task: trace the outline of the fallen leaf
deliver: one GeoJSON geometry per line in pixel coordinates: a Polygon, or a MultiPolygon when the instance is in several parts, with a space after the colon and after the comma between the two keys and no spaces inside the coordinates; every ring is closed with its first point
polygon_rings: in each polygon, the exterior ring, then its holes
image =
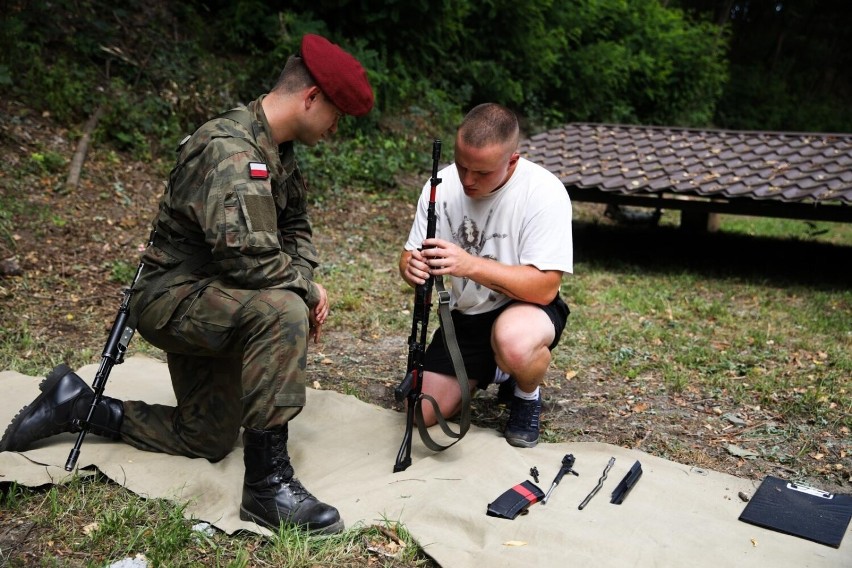
{"type": "Polygon", "coordinates": [[[528,543],[524,541],[520,541],[512,540],[513,541],[508,541],[503,543],[504,546],[518,547],[522,546],[526,546],[528,543]]]}
{"type": "Polygon", "coordinates": [[[88,535],[94,532],[99,528],[99,524],[97,522],[93,522],[84,526],[82,530],[83,530],[84,534],[88,535]]]}
{"type": "Polygon", "coordinates": [[[730,454],[737,457],[748,458],[758,457],[758,454],[755,453],[732,444],[728,444],[725,448],[730,454]]]}

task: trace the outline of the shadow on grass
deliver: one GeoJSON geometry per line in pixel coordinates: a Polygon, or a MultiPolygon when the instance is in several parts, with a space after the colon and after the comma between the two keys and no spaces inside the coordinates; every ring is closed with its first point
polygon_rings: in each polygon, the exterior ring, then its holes
{"type": "Polygon", "coordinates": [[[678,273],[686,271],[710,278],[736,278],[763,283],[769,282],[779,286],[801,285],[822,289],[849,289],[852,285],[852,247],[835,245],[814,241],[760,237],[729,233],[691,233],[675,227],[613,226],[592,223],[574,222],[574,239],[575,261],[615,272],[633,272],[650,271],[665,273],[678,273]]]}

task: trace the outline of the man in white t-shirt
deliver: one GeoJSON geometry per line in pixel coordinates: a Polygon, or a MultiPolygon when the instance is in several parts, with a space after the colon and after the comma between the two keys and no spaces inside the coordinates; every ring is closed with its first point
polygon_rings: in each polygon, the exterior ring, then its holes
{"type": "MultiPolygon", "coordinates": [[[[424,283],[430,274],[438,277],[451,276],[450,303],[455,330],[472,391],[500,381],[499,398],[510,403],[510,416],[504,433],[509,445],[531,448],[537,444],[542,400],[539,386],[551,361],[551,350],[557,345],[570,311],[558,294],[563,273],[573,272],[572,207],[564,185],[550,172],[518,155],[519,127],[515,113],[495,103],[478,105],[466,115],[456,134],[454,155],[455,163],[438,173],[443,182],[436,191],[436,239],[425,239],[431,183],[424,186],[413,225],[398,264],[401,276],[411,287],[424,283]]],[[[460,411],[461,393],[452,363],[439,328],[426,351],[422,393],[433,396],[445,418],[460,411]]],[[[436,422],[431,405],[422,405],[423,417],[427,427],[436,422]]]]}

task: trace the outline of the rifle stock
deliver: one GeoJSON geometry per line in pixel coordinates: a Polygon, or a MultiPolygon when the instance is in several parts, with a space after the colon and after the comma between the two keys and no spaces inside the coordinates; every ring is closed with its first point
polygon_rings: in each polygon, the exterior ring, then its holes
{"type": "MultiPolygon", "coordinates": [[[[431,299],[434,277],[430,276],[424,284],[416,286],[411,333],[408,340],[409,349],[406,376],[394,390],[395,399],[400,402],[406,400],[406,427],[394,467],[395,473],[406,469],[411,463],[411,449],[416,405],[421,402],[425,349],[428,338],[427,331],[429,316],[431,308],[431,299]]],[[[443,181],[437,177],[441,151],[441,141],[437,139],[433,141],[431,187],[427,215],[427,226],[426,239],[435,237],[437,217],[435,211],[437,186],[443,181]]]]}

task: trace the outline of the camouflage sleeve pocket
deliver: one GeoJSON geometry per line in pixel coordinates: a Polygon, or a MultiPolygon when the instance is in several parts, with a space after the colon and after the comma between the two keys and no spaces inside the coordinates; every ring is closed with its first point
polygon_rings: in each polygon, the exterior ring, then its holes
{"type": "Polygon", "coordinates": [[[241,251],[257,253],[280,249],[277,234],[276,207],[268,186],[261,182],[239,184],[234,187],[234,193],[226,198],[225,204],[226,238],[229,247],[238,247],[241,251]]]}

